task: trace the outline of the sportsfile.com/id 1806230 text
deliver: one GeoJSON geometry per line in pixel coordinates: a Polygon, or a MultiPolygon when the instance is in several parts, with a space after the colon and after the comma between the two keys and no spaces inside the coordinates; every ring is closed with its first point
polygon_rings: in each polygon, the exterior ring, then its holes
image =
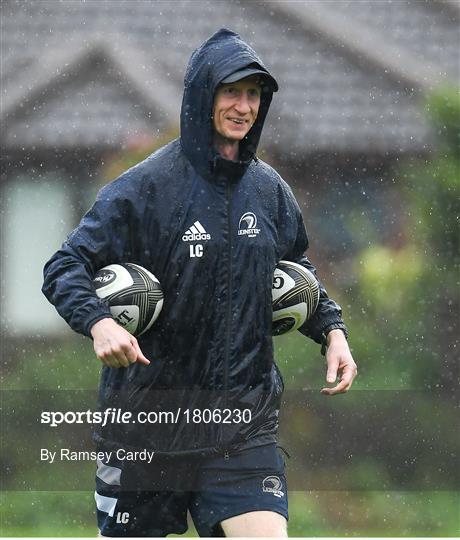
{"type": "Polygon", "coordinates": [[[181,418],[185,419],[186,423],[227,424],[250,423],[252,416],[251,409],[190,409],[180,407],[174,411],[140,411],[135,413],[117,408],[108,408],[103,411],[93,411],[89,409],[85,411],[42,411],[40,417],[40,423],[56,427],[62,424],[99,424],[103,426],[110,424],[126,424],[130,423],[149,424],[165,424],[178,423],[181,418]]]}

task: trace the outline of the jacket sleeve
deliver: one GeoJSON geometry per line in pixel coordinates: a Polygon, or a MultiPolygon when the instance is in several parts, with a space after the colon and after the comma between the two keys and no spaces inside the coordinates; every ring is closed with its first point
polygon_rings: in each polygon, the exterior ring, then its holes
{"type": "Polygon", "coordinates": [[[69,236],[60,249],[51,258],[44,267],[44,283],[41,291],[74,331],[90,336],[90,329],[96,322],[111,315],[107,304],[97,296],[92,283],[93,276],[100,268],[113,263],[131,261],[134,255],[132,239],[129,238],[132,223],[129,197],[124,196],[119,185],[112,183],[102,189],[99,193],[95,203],[83,218],[78,226],[69,236]]]}
{"type": "Polygon", "coordinates": [[[330,330],[338,328],[343,330],[347,338],[348,336],[348,331],[342,319],[342,312],[341,308],[338,304],[328,297],[327,291],[318,277],[316,268],[310,261],[305,254],[309,244],[301,212],[295,197],[289,189],[293,211],[295,213],[297,230],[295,234],[295,239],[289,252],[285,254],[283,258],[300,264],[312,272],[318,281],[320,288],[320,294],[318,307],[312,317],[303,324],[299,329],[301,333],[318,343],[323,344],[323,334],[327,334],[330,330]]]}

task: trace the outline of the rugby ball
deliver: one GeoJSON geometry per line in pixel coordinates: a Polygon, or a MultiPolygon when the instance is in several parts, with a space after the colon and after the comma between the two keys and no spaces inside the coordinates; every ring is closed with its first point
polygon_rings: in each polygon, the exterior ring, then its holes
{"type": "Polygon", "coordinates": [[[301,265],[290,261],[281,260],[278,264],[273,276],[272,297],[273,314],[272,323],[272,335],[277,336],[296,330],[312,316],[318,306],[320,290],[318,281],[310,271],[301,265]]]}
{"type": "Polygon", "coordinates": [[[150,328],[157,318],[163,306],[163,292],[158,279],[150,272],[144,268],[134,263],[125,263],[121,264],[111,264],[99,270],[93,278],[93,283],[98,297],[105,300],[108,304],[112,315],[118,324],[122,326],[130,333],[135,336],[140,336],[150,328]]]}

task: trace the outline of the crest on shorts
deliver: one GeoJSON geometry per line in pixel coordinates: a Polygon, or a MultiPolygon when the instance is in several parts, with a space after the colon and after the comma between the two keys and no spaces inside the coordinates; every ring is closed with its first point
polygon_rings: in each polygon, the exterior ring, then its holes
{"type": "Polygon", "coordinates": [[[262,488],[263,492],[273,493],[273,495],[280,498],[284,496],[284,492],[281,490],[282,486],[282,483],[279,477],[275,476],[267,476],[262,482],[262,488]]]}

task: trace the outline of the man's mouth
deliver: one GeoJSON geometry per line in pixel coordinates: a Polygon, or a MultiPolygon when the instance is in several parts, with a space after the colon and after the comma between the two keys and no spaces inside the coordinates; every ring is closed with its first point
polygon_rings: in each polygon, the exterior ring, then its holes
{"type": "Polygon", "coordinates": [[[243,125],[246,121],[243,119],[229,117],[229,118],[226,119],[236,124],[237,125],[243,125]]]}

